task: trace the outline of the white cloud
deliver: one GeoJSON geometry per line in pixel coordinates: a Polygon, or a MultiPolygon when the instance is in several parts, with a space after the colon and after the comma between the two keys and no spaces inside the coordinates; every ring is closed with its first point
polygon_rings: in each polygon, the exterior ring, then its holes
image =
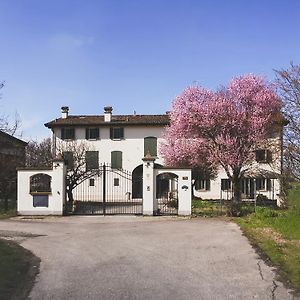
{"type": "Polygon", "coordinates": [[[50,46],[58,50],[68,50],[80,48],[85,46],[89,46],[93,44],[94,42],[94,37],[90,36],[86,36],[80,35],[76,36],[71,34],[61,33],[62,34],[57,34],[51,37],[50,36],[49,42],[50,46]]]}

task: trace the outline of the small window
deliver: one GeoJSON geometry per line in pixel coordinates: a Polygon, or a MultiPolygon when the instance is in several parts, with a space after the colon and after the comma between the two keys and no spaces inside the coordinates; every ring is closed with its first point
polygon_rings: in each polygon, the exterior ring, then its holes
{"type": "Polygon", "coordinates": [[[196,179],[195,182],[195,189],[198,190],[209,191],[210,189],[210,180],[202,179],[196,179]]]}
{"type": "Polygon", "coordinates": [[[256,161],[262,163],[271,162],[272,160],[272,155],[271,151],[263,149],[259,149],[255,151],[256,157],[256,161]]]}
{"type": "Polygon", "coordinates": [[[49,205],[49,196],[47,195],[33,195],[33,207],[48,207],[49,205]]]}
{"type": "Polygon", "coordinates": [[[91,140],[98,140],[99,138],[99,128],[86,128],[86,139],[91,140]]]}
{"type": "Polygon", "coordinates": [[[110,139],[115,140],[119,140],[124,139],[124,128],[120,127],[112,127],[114,128],[110,128],[110,139]]]}
{"type": "Polygon", "coordinates": [[[270,179],[262,178],[257,178],[256,181],[256,190],[266,191],[270,191],[271,189],[271,181],[270,179]]]}
{"type": "Polygon", "coordinates": [[[114,178],[114,186],[119,186],[119,178],[114,178]]]}
{"type": "Polygon", "coordinates": [[[67,139],[74,140],[75,138],[75,128],[71,128],[65,127],[67,128],[61,128],[61,138],[64,140],[69,140],[67,139]]]}
{"type": "Polygon", "coordinates": [[[148,153],[149,154],[154,157],[158,156],[157,155],[157,138],[155,137],[147,137],[145,138],[144,139],[144,155],[145,157],[148,153]]]}
{"type": "Polygon", "coordinates": [[[95,179],[91,178],[90,180],[89,178],[89,186],[95,186],[95,179]]]}
{"type": "Polygon", "coordinates": [[[228,179],[221,179],[221,189],[224,190],[230,190],[231,188],[231,181],[228,179]]]}
{"type": "Polygon", "coordinates": [[[90,170],[98,169],[99,167],[99,152],[97,151],[86,151],[86,169],[87,171],[90,170]]]}
{"type": "Polygon", "coordinates": [[[68,170],[73,169],[74,165],[74,161],[73,152],[71,151],[64,151],[63,154],[63,158],[67,167],[68,170]]]}
{"type": "Polygon", "coordinates": [[[112,152],[111,153],[111,168],[116,169],[122,169],[122,152],[120,151],[114,151],[112,152]]]}

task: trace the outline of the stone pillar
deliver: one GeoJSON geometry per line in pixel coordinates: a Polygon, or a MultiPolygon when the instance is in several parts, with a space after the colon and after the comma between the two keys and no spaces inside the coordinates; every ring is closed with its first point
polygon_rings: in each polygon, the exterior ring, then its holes
{"type": "Polygon", "coordinates": [[[192,182],[191,174],[191,170],[186,169],[188,170],[183,170],[177,175],[179,175],[178,182],[178,201],[179,199],[178,206],[178,215],[191,215],[191,207],[192,191],[192,187],[191,180],[192,182]]]}
{"type": "Polygon", "coordinates": [[[62,215],[63,214],[66,198],[66,176],[67,168],[62,157],[60,156],[59,156],[54,159],[53,160],[53,167],[52,183],[53,189],[52,193],[53,199],[59,208],[59,212],[60,210],[62,215]]]}
{"type": "Polygon", "coordinates": [[[153,213],[155,209],[155,184],[154,167],[154,163],[155,159],[153,156],[152,158],[150,154],[147,154],[143,159],[143,214],[146,215],[153,215],[153,213]]]}

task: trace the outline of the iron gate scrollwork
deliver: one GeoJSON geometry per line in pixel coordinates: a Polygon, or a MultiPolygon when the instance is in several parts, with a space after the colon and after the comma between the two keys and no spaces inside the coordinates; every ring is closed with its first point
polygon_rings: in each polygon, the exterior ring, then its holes
{"type": "Polygon", "coordinates": [[[158,175],[156,179],[156,192],[157,206],[157,210],[156,215],[174,215],[178,214],[178,176],[172,173],[163,173],[158,175]]]}
{"type": "Polygon", "coordinates": [[[98,171],[78,185],[73,191],[73,205],[72,212],[73,214],[102,215],[127,214],[142,214],[142,198],[133,197],[132,192],[134,184],[132,174],[131,172],[121,169],[115,169],[107,164],[101,164],[98,171]]]}

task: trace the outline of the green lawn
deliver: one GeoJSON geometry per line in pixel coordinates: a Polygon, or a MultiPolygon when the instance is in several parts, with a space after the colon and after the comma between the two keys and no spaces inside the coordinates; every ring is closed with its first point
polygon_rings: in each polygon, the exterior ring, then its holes
{"type": "Polygon", "coordinates": [[[238,223],[245,234],[249,239],[265,253],[273,265],[279,267],[279,272],[287,281],[291,283],[293,287],[300,291],[300,187],[296,186],[289,191],[289,208],[285,210],[257,207],[256,212],[244,217],[233,219],[238,223]]]}
{"type": "Polygon", "coordinates": [[[33,283],[33,281],[38,271],[39,261],[32,253],[17,244],[0,239],[0,299],[24,299],[27,297],[33,283]]]}

